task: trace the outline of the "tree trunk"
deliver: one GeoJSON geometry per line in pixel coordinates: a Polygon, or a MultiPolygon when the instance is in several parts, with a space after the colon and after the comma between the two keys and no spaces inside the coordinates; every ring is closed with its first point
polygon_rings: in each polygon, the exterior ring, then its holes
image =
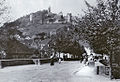
{"type": "Polygon", "coordinates": [[[113,79],[112,72],[112,52],[110,52],[110,72],[109,70],[110,79],[113,79]]]}

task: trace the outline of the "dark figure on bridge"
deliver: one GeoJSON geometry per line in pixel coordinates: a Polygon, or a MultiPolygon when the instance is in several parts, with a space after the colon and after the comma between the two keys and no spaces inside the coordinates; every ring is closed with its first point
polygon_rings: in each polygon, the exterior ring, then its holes
{"type": "Polygon", "coordinates": [[[53,66],[54,64],[54,57],[52,57],[50,61],[50,65],[53,66]]]}

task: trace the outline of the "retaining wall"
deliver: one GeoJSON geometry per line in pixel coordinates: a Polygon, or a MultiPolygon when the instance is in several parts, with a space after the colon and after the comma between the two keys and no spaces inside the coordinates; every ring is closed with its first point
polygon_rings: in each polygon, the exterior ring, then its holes
{"type": "Polygon", "coordinates": [[[35,64],[39,64],[50,63],[50,59],[46,58],[48,59],[10,59],[0,60],[0,68],[3,68],[9,66],[13,66],[22,65],[35,64]]]}

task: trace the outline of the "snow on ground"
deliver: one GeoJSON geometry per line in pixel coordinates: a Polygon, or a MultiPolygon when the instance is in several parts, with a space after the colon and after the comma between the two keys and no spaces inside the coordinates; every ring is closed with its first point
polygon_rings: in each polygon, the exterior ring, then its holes
{"type": "Polygon", "coordinates": [[[85,76],[86,78],[86,76],[91,78],[93,75],[94,77],[95,71],[93,67],[86,66],[84,67],[78,72],[75,74],[83,77],[85,76]]]}
{"type": "Polygon", "coordinates": [[[18,66],[6,67],[2,69],[0,69],[0,82],[120,82],[120,80],[116,81],[118,80],[112,80],[112,81],[108,78],[103,76],[97,75],[96,76],[94,67],[89,67],[82,64],[78,61],[74,61],[73,63],[73,61],[69,62],[70,61],[65,61],[60,64],[57,63],[56,62],[54,66],[50,66],[49,64],[37,65],[28,65],[18,66]]]}
{"type": "Polygon", "coordinates": [[[84,78],[89,79],[89,82],[120,82],[120,80],[109,80],[111,79],[107,76],[108,77],[101,75],[97,75],[96,72],[95,67],[84,66],[80,71],[75,74],[78,76],[84,78]]]}

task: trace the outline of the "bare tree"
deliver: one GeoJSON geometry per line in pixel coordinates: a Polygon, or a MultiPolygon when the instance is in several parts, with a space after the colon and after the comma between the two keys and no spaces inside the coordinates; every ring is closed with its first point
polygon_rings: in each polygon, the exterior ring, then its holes
{"type": "Polygon", "coordinates": [[[10,7],[8,5],[6,0],[0,0],[0,20],[1,18],[0,22],[0,26],[4,23],[10,21],[10,16],[8,14],[11,12],[9,11],[10,7]]]}

